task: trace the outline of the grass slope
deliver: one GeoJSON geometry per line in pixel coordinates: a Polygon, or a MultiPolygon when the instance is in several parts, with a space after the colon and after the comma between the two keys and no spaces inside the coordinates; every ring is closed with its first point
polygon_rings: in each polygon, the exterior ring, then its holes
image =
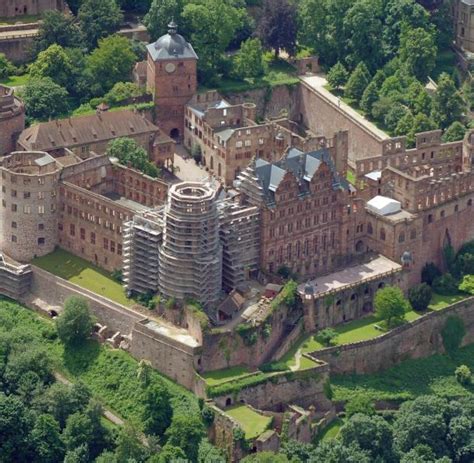
{"type": "Polygon", "coordinates": [[[134,301],[126,298],[125,292],[121,284],[114,280],[109,273],[95,266],[91,263],[62,249],[57,250],[45,256],[34,259],[32,263],[37,266],[45,270],[82,287],[112,300],[125,306],[129,306],[133,305],[134,301]]]}
{"type": "MultiPolygon", "coordinates": [[[[31,349],[37,346],[45,349],[46,354],[50,356],[55,369],[59,371],[70,380],[75,382],[80,380],[86,384],[95,396],[99,399],[109,408],[125,419],[135,421],[140,428],[143,408],[142,400],[143,396],[143,390],[137,376],[138,362],[127,353],[120,350],[115,350],[91,340],[82,347],[71,350],[65,349],[56,336],[56,332],[52,321],[44,318],[12,301],[0,297],[0,332],[16,332],[25,339],[25,349],[31,349]]],[[[199,410],[196,396],[154,370],[150,374],[150,381],[161,381],[166,385],[172,397],[172,406],[175,413],[186,414],[198,414],[199,410]]]]}

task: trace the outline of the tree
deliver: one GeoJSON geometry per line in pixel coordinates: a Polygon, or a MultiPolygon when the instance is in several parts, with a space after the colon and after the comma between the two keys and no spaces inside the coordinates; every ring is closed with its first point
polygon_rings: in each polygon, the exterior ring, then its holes
{"type": "Polygon", "coordinates": [[[257,33],[266,48],[274,50],[275,56],[279,55],[280,50],[285,50],[291,57],[296,53],[297,20],[297,14],[295,5],[287,0],[264,0],[262,16],[257,29],[257,33]]]}
{"type": "Polygon", "coordinates": [[[427,78],[435,66],[437,53],[437,48],[433,32],[421,28],[406,28],[402,33],[400,37],[400,50],[399,52],[401,61],[406,65],[410,73],[417,77],[421,82],[425,82],[427,78]]]}
{"type": "Polygon", "coordinates": [[[93,437],[92,423],[89,417],[85,413],[77,412],[67,417],[66,425],[63,431],[63,440],[67,450],[73,450],[85,443],[89,443],[93,437]]]}
{"type": "Polygon", "coordinates": [[[55,118],[68,112],[68,107],[67,100],[68,94],[66,89],[58,85],[51,78],[43,78],[41,79],[30,79],[25,86],[22,95],[28,117],[36,119],[42,119],[55,118]]]}
{"type": "Polygon", "coordinates": [[[361,99],[360,104],[361,109],[365,111],[369,116],[372,112],[373,106],[379,100],[379,95],[376,82],[373,79],[366,88],[363,94],[361,99]]]}
{"type": "Polygon", "coordinates": [[[86,300],[82,298],[74,296],[70,296],[65,302],[63,311],[56,320],[56,324],[59,337],[64,344],[69,345],[80,344],[87,340],[90,336],[95,322],[93,317],[91,316],[88,304],[86,300]]]}
{"type": "Polygon", "coordinates": [[[150,8],[143,21],[150,35],[151,40],[156,40],[167,32],[169,23],[173,18],[178,19],[180,16],[183,8],[183,4],[182,0],[153,0],[150,8]]]}
{"type": "Polygon", "coordinates": [[[455,121],[446,129],[443,135],[442,139],[445,143],[463,140],[466,133],[467,129],[461,122],[455,121]]]}
{"type": "Polygon", "coordinates": [[[104,97],[105,101],[110,105],[116,105],[122,102],[141,96],[143,92],[137,85],[131,82],[117,82],[112,88],[104,97]]]}
{"type": "Polygon", "coordinates": [[[90,460],[88,447],[86,443],[85,443],[67,452],[63,463],[89,463],[90,460]]]}
{"type": "Polygon", "coordinates": [[[107,149],[107,154],[118,159],[121,164],[132,167],[152,177],[158,177],[160,171],[153,163],[148,160],[148,154],[145,149],[138,145],[134,139],[124,137],[122,138],[115,139],[109,142],[107,149]]]}
{"type": "Polygon", "coordinates": [[[182,415],[175,415],[165,434],[168,439],[167,443],[171,445],[179,447],[184,450],[185,454],[190,460],[194,461],[197,459],[199,443],[204,435],[204,431],[202,423],[198,416],[192,415],[188,416],[182,415]]]}
{"type": "Polygon", "coordinates": [[[394,455],[392,447],[393,439],[391,427],[384,418],[376,415],[370,416],[362,414],[355,414],[343,425],[340,431],[340,435],[343,443],[347,446],[355,444],[363,450],[368,451],[373,461],[382,461],[386,462],[393,461],[394,455]]]}
{"type": "Polygon", "coordinates": [[[289,461],[284,454],[276,453],[268,451],[260,452],[250,455],[242,459],[240,463],[289,463],[289,461]]]}
{"type": "Polygon", "coordinates": [[[184,452],[181,448],[171,445],[165,444],[159,453],[149,459],[147,463],[173,463],[179,461],[186,461],[186,456],[184,452]]]}
{"type": "Polygon", "coordinates": [[[86,72],[90,75],[91,82],[96,83],[101,93],[108,92],[116,83],[125,81],[130,78],[132,69],[136,59],[136,57],[132,50],[130,42],[127,38],[116,35],[99,40],[99,46],[86,58],[86,72]]]}
{"type": "Polygon", "coordinates": [[[460,365],[460,366],[456,368],[455,373],[456,380],[462,385],[468,385],[471,383],[471,379],[472,375],[471,371],[467,365],[460,365]]]}
{"type": "Polygon", "coordinates": [[[242,43],[239,51],[234,58],[233,67],[234,74],[239,78],[243,79],[248,78],[255,78],[263,75],[265,71],[265,65],[263,57],[263,49],[260,40],[257,38],[249,38],[242,43]]]}
{"type": "Polygon", "coordinates": [[[322,330],[316,335],[316,338],[319,342],[325,346],[329,346],[333,344],[338,335],[338,334],[334,329],[330,328],[326,328],[322,330]]]}
{"type": "Polygon", "coordinates": [[[432,286],[433,290],[439,294],[444,295],[452,295],[458,293],[458,284],[456,280],[451,273],[446,273],[434,279],[432,286]]]}
{"type": "Polygon", "coordinates": [[[384,121],[387,128],[390,132],[394,132],[397,128],[399,121],[410,111],[406,107],[400,104],[401,103],[394,102],[391,107],[389,111],[385,114],[384,121]]]}
{"type": "Polygon", "coordinates": [[[445,399],[432,395],[434,396],[421,396],[412,401],[405,402],[401,405],[393,426],[394,445],[399,452],[406,453],[420,444],[427,445],[433,450],[436,455],[441,456],[446,453],[446,448],[445,439],[447,435],[447,414],[449,405],[445,399]]]}
{"type": "Polygon", "coordinates": [[[345,409],[346,416],[349,418],[356,414],[363,414],[369,416],[375,415],[375,407],[372,400],[365,396],[360,395],[355,397],[347,402],[345,409]]]}
{"type": "Polygon", "coordinates": [[[337,62],[329,71],[327,75],[327,80],[330,86],[334,89],[338,90],[346,84],[349,76],[347,70],[341,62],[337,62]]]}
{"type": "Polygon", "coordinates": [[[431,286],[433,282],[437,277],[441,276],[441,272],[437,266],[434,263],[430,262],[426,263],[422,269],[421,275],[421,279],[422,283],[425,283],[431,286]]]}
{"type": "Polygon", "coordinates": [[[83,31],[85,42],[90,50],[97,46],[99,40],[111,34],[117,30],[123,18],[123,16],[115,0],[102,0],[98,2],[95,0],[84,0],[78,12],[78,18],[81,29],[83,31]]]}
{"type": "Polygon", "coordinates": [[[149,386],[145,392],[143,417],[144,429],[147,434],[154,434],[158,436],[162,436],[171,423],[173,412],[170,402],[170,396],[167,388],[162,383],[156,383],[149,386]]]}
{"type": "Polygon", "coordinates": [[[433,113],[433,119],[443,128],[449,127],[454,122],[460,119],[464,109],[465,105],[462,98],[453,81],[448,74],[442,73],[438,81],[438,86],[433,98],[433,105],[432,109],[433,113]]]}
{"type": "Polygon", "coordinates": [[[116,447],[116,458],[119,463],[132,461],[142,461],[146,458],[147,452],[141,443],[140,437],[137,430],[129,424],[122,427],[117,438],[116,447]]]}
{"type": "Polygon", "coordinates": [[[31,417],[25,407],[18,398],[12,395],[8,396],[0,392],[0,461],[4,462],[29,461],[30,442],[29,435],[32,423],[31,417]]]}
{"type": "Polygon", "coordinates": [[[466,329],[463,320],[457,316],[451,314],[447,319],[443,328],[441,332],[444,347],[447,353],[451,355],[458,350],[466,333],[466,329]]]}
{"type": "Polygon", "coordinates": [[[363,450],[356,444],[344,445],[340,440],[330,439],[321,442],[313,453],[311,462],[338,463],[368,463],[372,461],[368,452],[363,450]]]}
{"type": "Polygon", "coordinates": [[[414,310],[419,311],[424,311],[427,309],[432,297],[432,290],[430,286],[426,283],[422,283],[409,289],[408,294],[408,299],[414,310]]]}
{"type": "Polygon", "coordinates": [[[5,54],[1,53],[0,54],[0,78],[3,79],[8,77],[13,74],[15,70],[15,66],[6,58],[5,54]]]}
{"type": "Polygon", "coordinates": [[[348,43],[349,52],[347,58],[348,63],[354,65],[361,62],[365,63],[369,69],[373,72],[377,70],[383,62],[382,25],[382,3],[371,0],[359,0],[352,5],[343,19],[343,24],[345,36],[349,38],[348,43]]]}
{"type": "Polygon", "coordinates": [[[405,298],[400,288],[391,286],[387,286],[378,290],[375,295],[374,302],[375,310],[378,317],[386,322],[388,328],[395,326],[404,320],[405,314],[410,308],[409,303],[405,298]]]}
{"type": "Polygon", "coordinates": [[[345,97],[353,99],[358,104],[365,90],[370,82],[370,75],[366,66],[362,61],[357,66],[349,78],[345,88],[345,97]]]}
{"type": "Polygon", "coordinates": [[[49,78],[62,87],[68,87],[71,82],[71,78],[73,70],[73,66],[69,57],[61,46],[54,44],[45,50],[39,53],[38,57],[31,65],[29,69],[31,78],[49,78]]]}
{"type": "Polygon", "coordinates": [[[422,113],[418,113],[414,118],[413,122],[412,133],[415,134],[436,129],[436,124],[431,118],[426,115],[422,113]]]}
{"type": "Polygon", "coordinates": [[[39,24],[38,35],[35,41],[35,48],[38,53],[45,50],[52,45],[57,45],[64,48],[68,47],[77,48],[83,47],[83,39],[81,30],[76,21],[74,16],[65,14],[59,11],[50,10],[43,13],[41,22],[39,24]]]}
{"type": "Polygon", "coordinates": [[[280,451],[287,457],[290,462],[305,462],[310,460],[310,457],[314,449],[313,444],[305,443],[292,439],[282,440],[282,445],[280,451]]]}
{"type": "MultiPolygon", "coordinates": [[[[474,275],[465,275],[459,286],[459,290],[460,290],[467,293],[471,295],[474,295],[474,275]]],[[[467,256],[472,256],[468,254],[467,256]]]]}
{"type": "Polygon", "coordinates": [[[31,441],[35,451],[37,463],[54,463],[62,460],[64,456],[64,446],[61,438],[59,424],[54,418],[54,417],[48,414],[42,414],[37,417],[31,433],[31,441]]]}

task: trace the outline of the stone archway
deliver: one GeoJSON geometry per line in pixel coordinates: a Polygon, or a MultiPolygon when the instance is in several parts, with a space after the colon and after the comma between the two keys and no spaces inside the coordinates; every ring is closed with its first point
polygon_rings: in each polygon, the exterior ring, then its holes
{"type": "Polygon", "coordinates": [[[175,140],[179,140],[180,136],[180,132],[178,128],[173,128],[170,132],[170,137],[175,140]]]}

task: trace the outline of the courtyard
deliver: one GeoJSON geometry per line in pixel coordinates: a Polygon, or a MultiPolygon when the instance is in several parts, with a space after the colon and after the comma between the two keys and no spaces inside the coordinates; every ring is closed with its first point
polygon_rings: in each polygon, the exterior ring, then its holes
{"type": "Polygon", "coordinates": [[[262,415],[246,405],[236,405],[225,410],[225,413],[239,423],[245,433],[245,438],[248,440],[254,439],[264,432],[271,425],[272,418],[262,415]]]}

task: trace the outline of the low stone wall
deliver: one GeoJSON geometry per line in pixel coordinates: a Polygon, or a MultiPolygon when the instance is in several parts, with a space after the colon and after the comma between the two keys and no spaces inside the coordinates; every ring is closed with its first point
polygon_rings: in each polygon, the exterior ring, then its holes
{"type": "Polygon", "coordinates": [[[313,352],[311,355],[330,364],[331,374],[370,374],[390,367],[405,360],[426,357],[438,352],[444,352],[441,332],[448,317],[454,315],[460,317],[464,322],[466,329],[466,334],[463,340],[463,346],[474,342],[474,297],[461,301],[441,311],[431,312],[414,321],[398,327],[387,333],[373,339],[345,345],[333,347],[313,352]]]}
{"type": "Polygon", "coordinates": [[[124,335],[130,334],[134,324],[145,317],[139,313],[99,295],[80,287],[50,273],[31,264],[33,273],[31,287],[31,294],[23,298],[22,302],[30,306],[36,297],[45,303],[60,310],[65,300],[71,296],[80,296],[87,300],[92,311],[102,325],[106,325],[111,331],[119,331],[124,335]]]}

